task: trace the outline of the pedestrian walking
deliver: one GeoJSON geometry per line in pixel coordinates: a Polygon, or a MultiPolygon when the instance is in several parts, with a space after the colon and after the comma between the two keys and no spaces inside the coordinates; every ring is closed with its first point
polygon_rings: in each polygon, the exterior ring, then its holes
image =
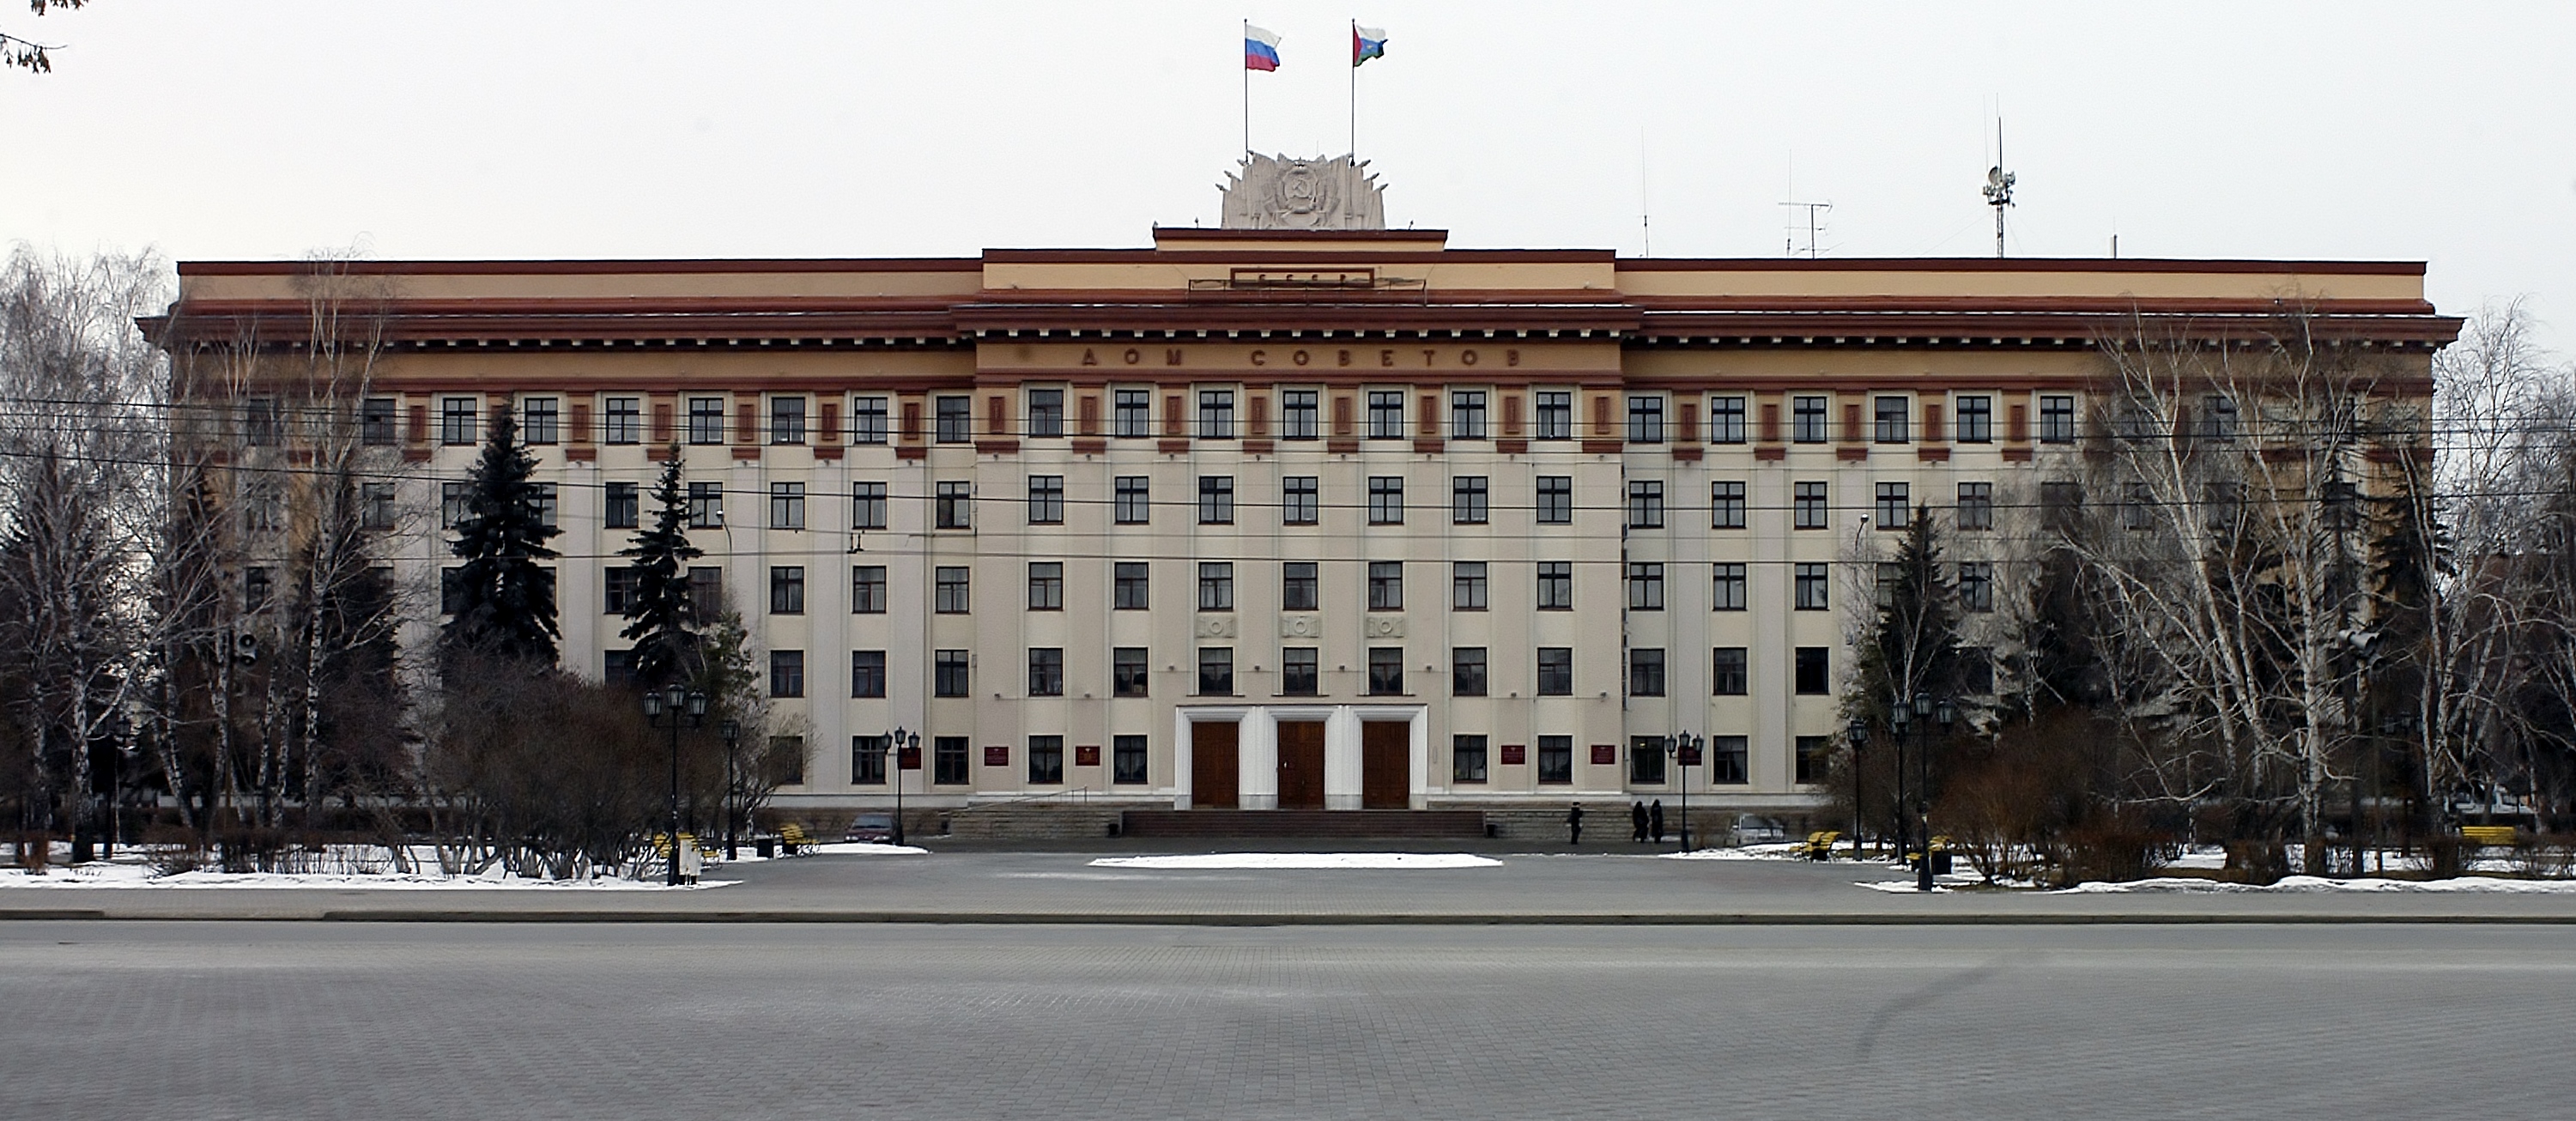
{"type": "Polygon", "coordinates": [[[1666,828],[1664,809],[1659,798],[1652,803],[1649,811],[1651,836],[1654,843],[1661,844],[1665,840],[1666,828]]]}
{"type": "Polygon", "coordinates": [[[1570,807],[1565,819],[1569,832],[1569,845],[1579,845],[1584,815],[1584,811],[1580,803],[1573,803],[1570,807]]]}
{"type": "Polygon", "coordinates": [[[1637,843],[1647,842],[1649,824],[1648,813],[1642,800],[1632,803],[1632,840],[1637,843]]]}

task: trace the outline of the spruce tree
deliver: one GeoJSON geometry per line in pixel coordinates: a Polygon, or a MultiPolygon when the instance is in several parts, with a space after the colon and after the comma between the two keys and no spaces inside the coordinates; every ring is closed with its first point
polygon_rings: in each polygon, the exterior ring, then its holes
{"type": "Polygon", "coordinates": [[[633,642],[635,681],[649,688],[692,676],[698,659],[698,637],[691,629],[692,617],[686,563],[703,555],[687,537],[687,513],[681,480],[680,450],[675,443],[669,450],[653,494],[657,509],[650,529],[639,530],[619,555],[632,558],[633,585],[623,616],[630,621],[620,636],[633,642]]]}
{"type": "Polygon", "coordinates": [[[510,410],[493,412],[491,434],[469,480],[466,516],[459,521],[452,553],[464,562],[456,573],[457,610],[445,629],[444,644],[450,656],[471,654],[551,665],[558,660],[554,572],[539,563],[559,556],[544,543],[561,531],[543,523],[538,488],[529,479],[536,462],[521,443],[510,410]]]}
{"type": "Polygon", "coordinates": [[[1892,583],[1880,589],[1882,604],[1859,652],[1858,695],[1853,700],[1854,715],[1880,722],[1893,698],[1922,692],[1953,696],[1958,686],[1958,621],[1955,585],[1945,572],[1939,533],[1928,507],[1918,506],[1893,558],[1883,571],[1892,583]]]}

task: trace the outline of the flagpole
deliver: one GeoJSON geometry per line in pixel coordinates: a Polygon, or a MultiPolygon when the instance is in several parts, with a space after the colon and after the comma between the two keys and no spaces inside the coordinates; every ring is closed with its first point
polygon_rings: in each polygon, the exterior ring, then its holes
{"type": "MultiPolygon", "coordinates": [[[[1249,119],[1248,98],[1250,66],[1247,59],[1242,65],[1243,77],[1242,105],[1243,121],[1243,151],[1248,154],[1251,150],[1249,146],[1249,119]]],[[[1247,18],[1243,21],[1244,39],[1248,42],[1249,23],[1247,18]]]]}
{"type": "Polygon", "coordinates": [[[1352,162],[1356,165],[1356,77],[1359,61],[1357,57],[1357,32],[1355,18],[1351,23],[1354,57],[1350,70],[1349,112],[1350,116],[1350,149],[1352,162]]]}

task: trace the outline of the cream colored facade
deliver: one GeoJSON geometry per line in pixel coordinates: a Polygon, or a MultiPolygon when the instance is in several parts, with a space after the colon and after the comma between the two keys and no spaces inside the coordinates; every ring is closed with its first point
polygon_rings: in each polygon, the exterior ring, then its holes
{"type": "MultiPolygon", "coordinates": [[[[1451,251],[1438,231],[1331,234],[1161,230],[1152,250],[998,251],[968,260],[396,263],[365,266],[389,296],[375,313],[389,342],[371,397],[390,403],[404,505],[434,512],[441,482],[465,477],[490,408],[555,417],[540,476],[558,486],[564,662],[597,676],[620,646],[608,579],[632,530],[610,521],[614,488],[650,489],[663,446],[681,444],[688,482],[722,484],[723,521],[692,533],[765,653],[801,659],[801,689],[779,676],[778,710],[803,728],[810,763],[780,805],[877,805],[893,796],[860,740],[900,727],[922,734],[919,765],[898,771],[907,799],[930,805],[1044,796],[1166,805],[1453,805],[1676,797],[1733,809],[1800,809],[1821,799],[1800,761],[1837,737],[1853,585],[1840,574],[1900,508],[1951,509],[1971,483],[2008,508],[2062,454],[2100,363],[2094,341],[2144,317],[2221,345],[2294,300],[2340,331],[2422,364],[2453,322],[2432,314],[2416,263],[1622,260],[1602,251],[1451,251]],[[1640,765],[1641,743],[1686,730],[1712,741],[1699,766],[1640,765]],[[1143,695],[1120,695],[1120,652],[1143,651],[1143,695]],[[1144,565],[1143,606],[1121,605],[1119,565],[1144,565]],[[1314,565],[1314,601],[1290,602],[1293,565],[1314,565]],[[1461,652],[1482,652],[1482,692],[1461,688],[1461,652]],[[1225,651],[1232,684],[1201,679],[1209,651],[1225,651]],[[883,682],[853,681],[868,656],[882,656],[883,682]],[[1643,651],[1661,651],[1662,687],[1645,680],[1643,651]]],[[[177,328],[216,341],[302,306],[292,264],[184,264],[177,328]]],[[[407,586],[433,588],[446,550],[433,515],[386,543],[407,586]]],[[[1984,531],[1962,528],[1953,555],[1978,560],[1984,531]]]]}

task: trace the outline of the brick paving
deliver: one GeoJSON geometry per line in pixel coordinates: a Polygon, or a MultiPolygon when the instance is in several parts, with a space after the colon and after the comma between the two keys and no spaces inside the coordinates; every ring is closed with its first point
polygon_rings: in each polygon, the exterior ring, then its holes
{"type": "Polygon", "coordinates": [[[2557,1036],[2576,963],[2576,931],[2564,927],[1214,928],[53,922],[0,924],[0,1117],[231,1118],[1226,1118],[1460,1117],[2334,1118],[2558,1115],[2576,1086],[2557,1036]]]}

